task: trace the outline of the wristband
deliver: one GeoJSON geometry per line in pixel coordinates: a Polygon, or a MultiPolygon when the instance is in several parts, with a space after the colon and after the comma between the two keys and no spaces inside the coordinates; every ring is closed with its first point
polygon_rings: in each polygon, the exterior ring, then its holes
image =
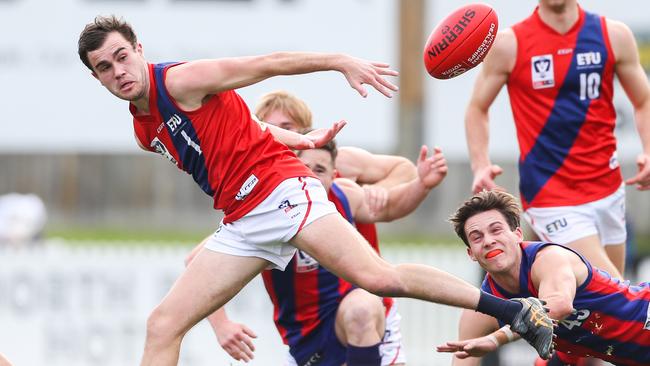
{"type": "Polygon", "coordinates": [[[490,334],[486,336],[488,340],[490,340],[492,342],[498,347],[500,346],[498,341],[494,334],[490,334]]]}
{"type": "Polygon", "coordinates": [[[514,340],[514,334],[509,327],[504,327],[500,329],[506,335],[508,342],[510,342],[514,340]]]}

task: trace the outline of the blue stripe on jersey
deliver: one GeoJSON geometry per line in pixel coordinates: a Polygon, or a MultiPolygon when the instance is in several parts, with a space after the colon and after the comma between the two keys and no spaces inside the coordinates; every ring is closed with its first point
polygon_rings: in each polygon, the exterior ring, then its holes
{"type": "Polygon", "coordinates": [[[156,86],[157,100],[157,106],[167,130],[182,163],[182,169],[192,176],[202,189],[208,195],[213,196],[214,192],[208,180],[208,171],[201,148],[201,143],[195,130],[191,120],[181,111],[175,106],[168,95],[164,85],[164,70],[174,63],[162,63],[154,65],[154,74],[156,86]]]}
{"type": "MultiPolygon", "coordinates": [[[[286,338],[288,345],[292,348],[296,346],[303,338],[302,334],[303,324],[296,319],[297,310],[296,301],[296,297],[301,289],[295,286],[296,276],[308,276],[315,275],[318,289],[318,313],[319,319],[324,319],[337,309],[340,295],[339,293],[340,279],[335,275],[323,267],[319,265],[316,273],[311,272],[303,273],[296,273],[296,256],[301,255],[299,250],[294,256],[284,271],[274,269],[270,271],[272,287],[277,299],[278,312],[278,323],[287,331],[286,338]]],[[[346,219],[351,223],[353,223],[349,201],[341,189],[332,183],[332,191],[345,212],[346,219]]]]}
{"type": "Polygon", "coordinates": [[[286,336],[289,346],[295,345],[301,338],[300,331],[301,327],[298,323],[295,316],[296,312],[295,295],[296,291],[293,279],[295,275],[295,256],[286,268],[284,272],[279,270],[274,269],[270,271],[273,287],[277,300],[279,308],[278,321],[287,331],[286,336]]]}
{"type": "Polygon", "coordinates": [[[575,141],[584,122],[590,103],[589,97],[581,101],[580,88],[581,73],[589,74],[598,73],[601,81],[608,54],[604,40],[600,16],[586,12],[583,26],[578,35],[570,66],[551,112],[534,145],[526,156],[524,160],[519,162],[520,180],[520,191],[529,204],[536,196],[547,182],[561,167],[575,141]],[[600,65],[590,65],[588,69],[583,67],[579,71],[577,59],[578,54],[586,52],[600,52],[601,60],[600,65]]]}
{"type": "Polygon", "coordinates": [[[345,217],[347,221],[354,225],[354,220],[348,200],[341,188],[336,185],[336,183],[332,183],[330,188],[334,195],[335,195],[342,205],[345,212],[345,217]]]}
{"type": "Polygon", "coordinates": [[[614,339],[603,338],[594,333],[590,330],[577,326],[572,327],[570,331],[561,325],[554,331],[559,338],[583,347],[589,348],[606,355],[609,350],[616,357],[623,359],[632,360],[638,363],[642,363],[650,361],[650,353],[647,349],[647,346],[643,346],[632,341],[625,342],[614,339]]]}
{"type": "MultiPolygon", "coordinates": [[[[648,301],[641,299],[630,300],[622,294],[618,293],[608,294],[601,294],[588,291],[585,289],[595,276],[602,276],[611,277],[607,273],[599,270],[593,269],[580,254],[567,247],[556,244],[541,242],[528,242],[523,251],[520,272],[520,288],[518,293],[509,293],[493,281],[492,282],[498,290],[507,298],[532,296],[528,289],[529,276],[535,256],[544,247],[550,245],[557,245],[569,250],[578,255],[588,267],[589,275],[583,284],[576,289],[576,296],[573,302],[574,308],[579,309],[578,314],[572,314],[563,320],[555,331],[559,338],[597,351],[606,354],[611,344],[615,356],[640,362],[650,361],[650,354],[645,347],[630,341],[625,342],[598,336],[589,329],[582,327],[583,322],[580,318],[580,310],[585,309],[591,312],[600,312],[622,321],[635,321],[644,325],[648,312],[648,301]]],[[[482,285],[482,289],[488,293],[492,293],[487,275],[482,285]]],[[[611,283],[616,283],[624,288],[628,287],[628,282],[614,279],[610,279],[611,283]]],[[[648,285],[644,283],[638,286],[632,286],[638,291],[645,289],[648,285]]],[[[500,326],[504,326],[504,322],[499,322],[500,326]]],[[[604,333],[608,331],[604,329],[604,333]]]]}

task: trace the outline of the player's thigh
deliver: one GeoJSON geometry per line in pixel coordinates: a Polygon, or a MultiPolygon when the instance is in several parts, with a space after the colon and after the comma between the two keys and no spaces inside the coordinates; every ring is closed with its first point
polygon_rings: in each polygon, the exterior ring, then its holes
{"type": "Polygon", "coordinates": [[[256,257],[249,257],[230,255],[206,249],[202,249],[194,258],[185,271],[174,284],[171,289],[156,310],[160,314],[166,317],[172,317],[180,330],[186,330],[229,301],[246,284],[269,264],[267,260],[256,257]]]}
{"type": "Polygon", "coordinates": [[[332,214],[319,218],[304,228],[289,241],[299,249],[306,252],[327,269],[346,280],[358,285],[362,282],[366,284],[382,275],[390,275],[386,272],[391,271],[392,267],[377,254],[360,234],[346,221],[338,214],[332,214]]]}
{"type": "Polygon", "coordinates": [[[374,325],[377,338],[381,339],[384,333],[385,323],[384,307],[381,298],[362,289],[358,288],[348,293],[341,301],[337,310],[335,326],[336,334],[343,345],[347,345],[349,337],[348,331],[350,327],[354,326],[355,320],[362,321],[368,325],[374,325]]]}
{"type": "Polygon", "coordinates": [[[624,243],[620,244],[609,244],[604,247],[607,256],[618,270],[620,275],[624,275],[625,271],[626,247],[624,243]]]}
{"type": "Polygon", "coordinates": [[[549,207],[531,207],[524,212],[523,217],[539,237],[543,241],[566,245],[566,244],[594,236],[598,239],[598,229],[594,210],[586,205],[581,205],[577,206],[549,207]]]}

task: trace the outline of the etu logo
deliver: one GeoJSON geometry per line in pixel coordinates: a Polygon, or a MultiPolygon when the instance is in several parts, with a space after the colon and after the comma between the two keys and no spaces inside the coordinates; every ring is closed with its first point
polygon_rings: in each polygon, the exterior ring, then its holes
{"type": "Polygon", "coordinates": [[[600,52],[588,52],[584,53],[578,53],[576,56],[577,66],[581,66],[600,65],[602,60],[600,52]]]}

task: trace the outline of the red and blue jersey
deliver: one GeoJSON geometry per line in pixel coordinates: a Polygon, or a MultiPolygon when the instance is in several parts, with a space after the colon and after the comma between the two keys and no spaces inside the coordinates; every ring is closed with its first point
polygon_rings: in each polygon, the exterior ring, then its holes
{"type": "MultiPolygon", "coordinates": [[[[322,320],[330,316],[334,316],[343,297],[354,288],[351,284],[331,273],[306,253],[298,250],[283,272],[276,269],[263,271],[262,275],[265,286],[274,306],[274,320],[284,342],[292,348],[297,346],[301,340],[307,336],[320,325],[322,320]]],[[[341,189],[334,182],[328,193],[330,199],[335,205],[340,214],[353,225],[354,221],[348,200],[341,189]]]]}
{"type": "Polygon", "coordinates": [[[616,116],[613,104],[613,83],[615,59],[610,43],[605,18],[580,9],[578,22],[565,34],[560,34],[542,21],[537,10],[528,18],[512,27],[517,40],[517,55],[516,62],[507,82],[510,101],[515,121],[520,152],[519,165],[521,198],[524,208],[576,205],[594,201],[612,194],[623,182],[616,155],[616,141],[613,133],[616,116]]]}
{"type": "Polygon", "coordinates": [[[540,242],[525,242],[521,244],[522,252],[518,293],[510,293],[497,284],[492,277],[488,274],[483,282],[482,290],[502,298],[538,296],[538,292],[531,279],[532,265],[539,250],[548,245],[557,245],[573,252],[580,257],[587,267],[588,275],[584,283],[577,287],[573,305],[577,312],[562,320],[555,331],[557,350],[576,356],[592,356],[619,365],[633,366],[650,365],[650,284],[644,283],[634,286],[625,281],[613,278],[607,272],[594,268],[581,256],[569,248],[556,244],[540,242]]]}
{"type": "MultiPolygon", "coordinates": [[[[298,250],[283,272],[277,269],[267,270],[262,273],[264,284],[274,306],[274,321],[284,343],[294,348],[323,322],[327,318],[335,315],[341,300],[355,287],[326,269],[306,253],[298,250]]],[[[342,189],[333,182],[327,196],[333,202],[339,213],[354,226],[355,224],[349,202],[342,189]]],[[[387,313],[393,304],[393,298],[384,298],[383,302],[387,313]]],[[[378,250],[377,244],[372,247],[378,250]]]]}
{"type": "Polygon", "coordinates": [[[204,192],[214,198],[214,208],[223,210],[225,214],[224,224],[239,219],[259,204],[285,179],[303,176],[314,177],[313,173],[299,161],[293,152],[252,119],[249,109],[236,91],[229,90],[213,95],[198,110],[188,111],[181,109],[169,94],[165,85],[166,72],[177,63],[149,64],[149,115],[140,115],[131,103],[130,108],[134,118],[134,130],[139,142],[148,150],[163,155],[179,168],[191,175],[204,192]]]}

